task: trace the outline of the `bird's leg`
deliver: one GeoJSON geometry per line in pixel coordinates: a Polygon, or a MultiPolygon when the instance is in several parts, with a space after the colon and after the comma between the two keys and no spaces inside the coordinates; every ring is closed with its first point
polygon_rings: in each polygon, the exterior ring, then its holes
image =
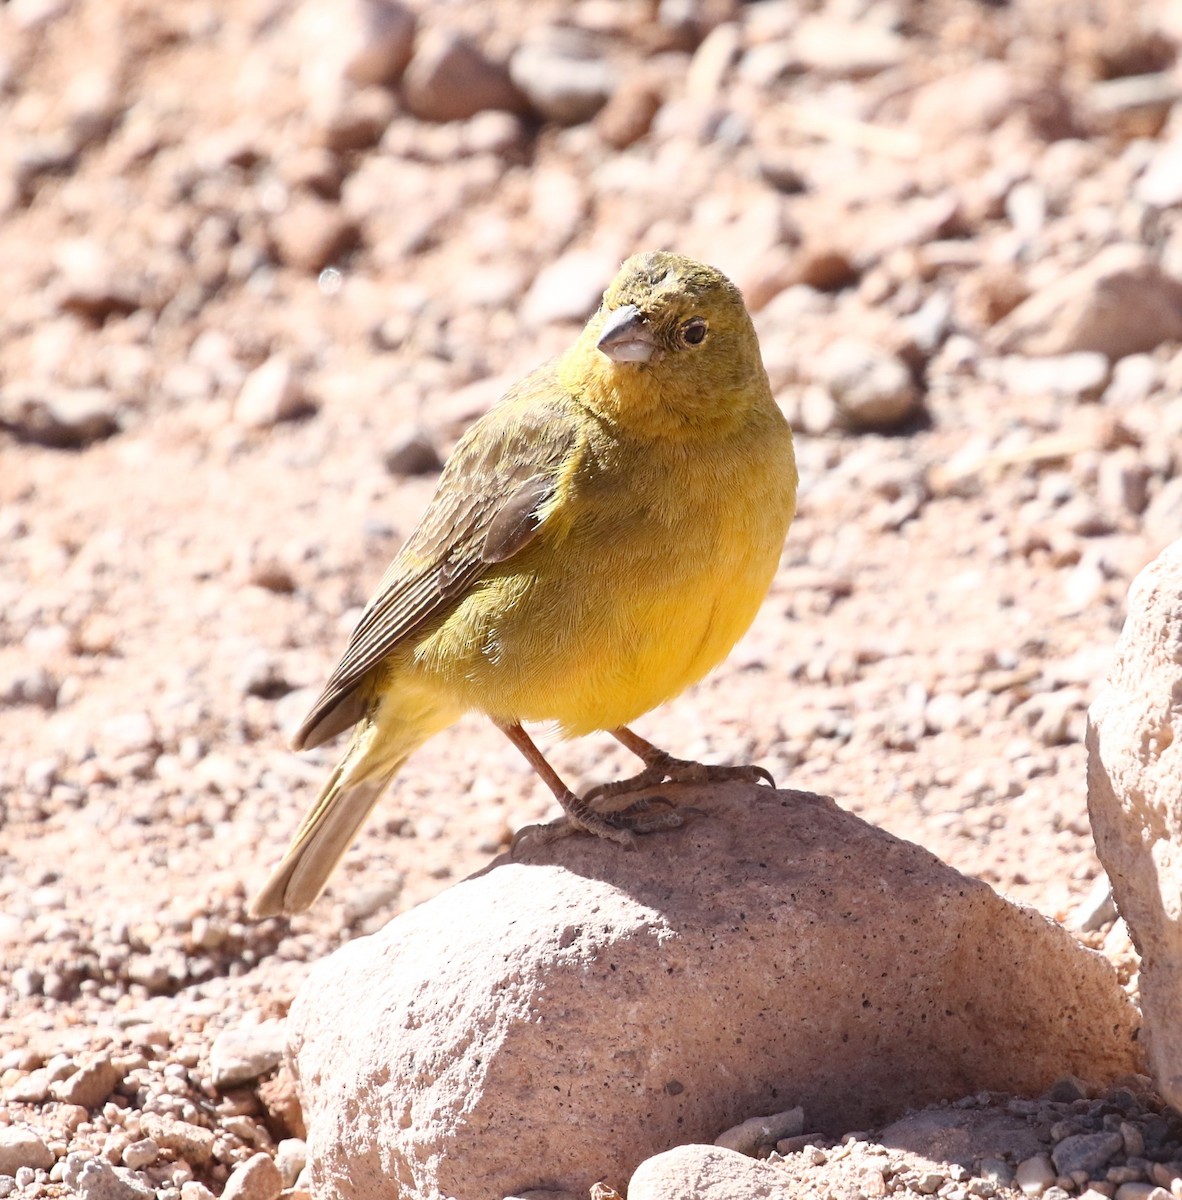
{"type": "Polygon", "coordinates": [[[496,722],[497,726],[521,752],[561,805],[565,815],[554,822],[527,826],[517,831],[512,840],[511,852],[515,852],[520,841],[527,837],[546,843],[581,831],[616,842],[628,848],[635,847],[634,833],[644,833],[681,824],[681,818],[671,810],[652,814],[649,802],[641,801],[620,812],[599,812],[567,787],[520,724],[496,722]]]}
{"type": "Polygon", "coordinates": [[[585,795],[584,801],[589,803],[598,800],[645,790],[665,782],[680,783],[765,782],[774,788],[774,779],[766,769],[752,765],[727,766],[706,764],[675,758],[624,726],[610,731],[612,736],[645,763],[645,769],[636,775],[625,779],[595,786],[585,795]]]}

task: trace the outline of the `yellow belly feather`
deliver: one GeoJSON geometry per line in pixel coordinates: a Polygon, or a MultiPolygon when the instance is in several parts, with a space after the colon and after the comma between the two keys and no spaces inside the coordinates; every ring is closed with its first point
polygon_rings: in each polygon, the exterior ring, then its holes
{"type": "Polygon", "coordinates": [[[735,445],[718,446],[708,458],[673,450],[666,461],[652,454],[641,472],[633,465],[618,486],[601,475],[589,486],[573,470],[561,519],[520,557],[491,571],[439,626],[420,639],[402,669],[434,680],[459,708],[479,710],[503,721],[555,721],[567,737],[625,725],[684,690],[718,664],[750,625],[773,577],[794,504],[795,469],[782,439],[747,436],[735,445]],[[652,495],[667,498],[664,508],[652,503],[652,495]],[[679,476],[671,490],[669,473],[679,476]]]}

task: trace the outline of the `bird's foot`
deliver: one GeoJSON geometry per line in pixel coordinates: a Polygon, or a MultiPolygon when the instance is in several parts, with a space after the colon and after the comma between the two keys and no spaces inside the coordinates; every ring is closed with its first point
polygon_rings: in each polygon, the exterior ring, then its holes
{"type": "Polygon", "coordinates": [[[649,761],[644,770],[632,777],[599,785],[589,790],[584,797],[584,802],[589,803],[638,792],[665,783],[687,783],[692,784],[733,782],[764,783],[775,788],[774,778],[765,768],[753,765],[714,765],[685,760],[661,752],[649,761]]]}
{"type": "Polygon", "coordinates": [[[663,796],[639,797],[624,808],[603,810],[592,808],[586,799],[572,795],[562,800],[565,814],[553,821],[524,826],[515,833],[510,844],[510,856],[514,857],[520,845],[527,840],[539,845],[545,845],[576,834],[585,833],[618,843],[626,849],[635,849],[636,836],[678,827],[684,823],[684,816],[700,811],[686,807],[679,811],[663,796]]]}

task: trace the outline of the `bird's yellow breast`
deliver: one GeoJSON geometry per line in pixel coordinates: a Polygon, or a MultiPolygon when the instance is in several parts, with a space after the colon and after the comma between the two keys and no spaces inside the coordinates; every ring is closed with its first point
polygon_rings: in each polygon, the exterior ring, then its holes
{"type": "Polygon", "coordinates": [[[569,737],[624,725],[685,689],[717,665],[749,626],[771,582],[794,509],[796,479],[790,432],[773,406],[727,436],[700,444],[631,439],[618,429],[593,428],[567,465],[552,507],[534,544],[514,559],[489,571],[445,620],[419,640],[414,653],[415,669],[432,674],[460,707],[478,709],[501,721],[551,721],[569,737]]]}

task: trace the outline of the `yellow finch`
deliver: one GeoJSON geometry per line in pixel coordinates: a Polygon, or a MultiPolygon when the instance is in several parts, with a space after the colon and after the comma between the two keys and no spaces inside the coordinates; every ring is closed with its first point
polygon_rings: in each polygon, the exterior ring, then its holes
{"type": "Polygon", "coordinates": [[[750,624],[772,580],[794,510],[797,478],[790,430],[771,394],[752,323],[737,288],[717,270],[675,254],[648,251],[627,260],[570,351],[527,376],[462,436],[445,468],[428,509],[386,572],[322,694],[293,739],[294,749],[312,748],[355,725],[351,742],[273,875],[252,904],[254,916],[301,912],[312,904],[388,783],[411,752],[471,709],[487,714],[524,754],[567,813],[548,834],[579,830],[629,844],[636,833],[679,823],[674,809],[655,811],[644,799],[611,811],[588,802],[667,781],[771,777],[753,767],[708,767],[672,758],[625,728],[634,719],[684,690],[721,661],[750,624]],[[553,722],[567,738],[607,730],[646,764],[640,775],[576,796],[564,785],[521,726],[526,721],[553,722]]]}

